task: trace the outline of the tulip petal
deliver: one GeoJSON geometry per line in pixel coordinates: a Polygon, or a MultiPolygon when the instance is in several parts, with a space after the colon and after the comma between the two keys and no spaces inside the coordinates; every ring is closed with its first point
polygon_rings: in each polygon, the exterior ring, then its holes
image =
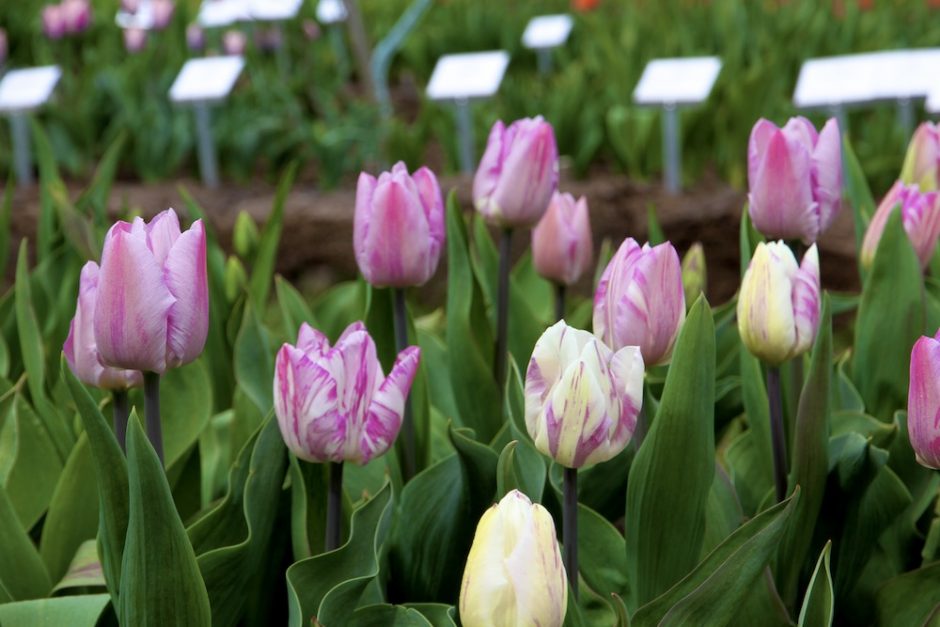
{"type": "Polygon", "coordinates": [[[475,173],[472,191],[476,209],[487,218],[494,217],[494,207],[491,200],[503,168],[503,164],[506,128],[501,120],[497,120],[491,129],[487,141],[486,148],[475,173]]]}
{"type": "Polygon", "coordinates": [[[366,463],[371,459],[387,451],[396,438],[401,426],[405,403],[420,361],[420,348],[411,345],[399,354],[388,377],[382,382],[372,399],[359,441],[360,463],[366,463]]]}
{"type": "Polygon", "coordinates": [[[318,330],[314,329],[305,322],[301,324],[298,334],[297,348],[301,350],[312,358],[318,357],[330,349],[330,344],[328,338],[318,330]]]}
{"type": "Polygon", "coordinates": [[[817,206],[813,198],[810,177],[810,152],[796,140],[791,140],[780,130],[771,135],[756,172],[756,176],[750,180],[749,213],[756,228],[769,237],[785,239],[802,239],[808,242],[815,241],[819,228],[817,206]]]}
{"type": "Polygon", "coordinates": [[[761,242],[758,246],[742,281],[737,307],[738,325],[742,341],[752,353],[771,364],[779,364],[793,356],[793,349],[796,344],[796,334],[792,298],[792,280],[798,269],[795,259],[787,246],[782,242],[766,243],[761,242]]]}
{"type": "Polygon", "coordinates": [[[612,385],[612,393],[616,395],[620,410],[616,427],[610,437],[610,448],[615,451],[611,458],[620,452],[630,440],[635,430],[637,417],[642,407],[643,397],[643,384],[645,372],[645,365],[639,347],[629,346],[621,349],[611,356],[609,369],[612,385]]]}
{"type": "Polygon", "coordinates": [[[864,267],[870,267],[874,260],[877,248],[888,220],[893,210],[902,203],[901,192],[905,189],[902,181],[897,181],[883,198],[869,224],[864,237],[860,253],[860,261],[864,267]]]}
{"type": "Polygon", "coordinates": [[[312,462],[343,461],[343,453],[347,424],[342,413],[337,410],[337,382],[330,372],[309,359],[300,349],[284,344],[278,354],[275,367],[274,393],[275,411],[285,444],[299,458],[312,462]]]}
{"type": "Polygon", "coordinates": [[[431,170],[426,167],[421,167],[413,174],[412,178],[417,188],[427,219],[430,244],[428,256],[432,274],[437,267],[441,252],[446,240],[445,217],[442,193],[437,179],[431,170]]]}
{"type": "Polygon", "coordinates": [[[910,440],[918,462],[927,467],[936,469],[940,468],[940,384],[940,342],[931,337],[921,337],[914,345],[911,356],[907,423],[910,440]]]}
{"type": "Polygon", "coordinates": [[[836,119],[832,118],[827,121],[818,137],[812,157],[812,182],[819,213],[819,233],[825,232],[841,210],[842,182],[842,151],[840,131],[836,119]]]}
{"type": "Polygon", "coordinates": [[[168,209],[156,215],[145,227],[149,245],[157,261],[161,266],[165,264],[170,251],[177,240],[181,235],[181,231],[178,217],[173,209],[168,209]]]}
{"type": "Polygon", "coordinates": [[[794,354],[800,354],[810,349],[814,343],[819,324],[820,310],[820,292],[819,263],[817,249],[815,243],[806,251],[799,270],[794,274],[793,279],[792,303],[795,333],[794,354]]]}
{"type": "Polygon", "coordinates": [[[375,208],[367,236],[364,243],[366,262],[363,266],[370,269],[372,275],[365,278],[374,285],[402,287],[427,282],[433,269],[430,263],[427,245],[430,239],[430,229],[424,210],[416,194],[409,193],[404,184],[394,178],[384,183],[380,182],[375,191],[373,201],[375,208]]]}
{"type": "Polygon", "coordinates": [[[176,300],[170,309],[167,320],[167,361],[169,367],[175,367],[194,361],[202,353],[208,332],[209,304],[206,261],[206,239],[202,220],[197,220],[186,232],[179,236],[167,254],[164,274],[167,287],[176,300]]]}
{"type": "Polygon", "coordinates": [[[366,172],[362,172],[359,177],[357,185],[353,226],[354,236],[354,250],[358,266],[366,277],[371,274],[371,266],[369,266],[369,234],[372,229],[373,196],[377,183],[377,179],[366,172]]]}

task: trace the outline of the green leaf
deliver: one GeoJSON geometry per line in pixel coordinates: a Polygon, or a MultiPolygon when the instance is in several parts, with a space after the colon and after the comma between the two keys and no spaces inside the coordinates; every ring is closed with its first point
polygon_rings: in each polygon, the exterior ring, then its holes
{"type": "Polygon", "coordinates": [[[869,413],[883,421],[890,421],[894,411],[906,406],[909,382],[910,353],[916,339],[924,332],[925,319],[925,296],[920,263],[904,230],[900,210],[895,210],[889,218],[878,246],[871,271],[864,285],[856,322],[852,375],[869,413]]]}
{"type": "Polygon", "coordinates": [[[885,627],[908,627],[912,625],[933,625],[931,618],[935,619],[940,603],[940,562],[935,562],[921,568],[902,574],[887,581],[877,592],[878,625],[885,627]]]}
{"type": "Polygon", "coordinates": [[[706,504],[714,475],[714,450],[715,332],[710,310],[704,297],[700,297],[690,311],[678,338],[656,418],[633,463],[628,483],[625,531],[627,560],[630,567],[629,579],[635,586],[634,606],[640,606],[661,594],[695,567],[700,554],[704,532],[706,504]]]}
{"type": "Polygon", "coordinates": [[[278,274],[275,278],[276,294],[283,322],[285,335],[291,342],[296,338],[302,323],[306,322],[312,326],[317,327],[313,314],[303,297],[291,284],[278,274]]]}
{"type": "Polygon", "coordinates": [[[253,306],[246,302],[242,323],[235,342],[234,353],[234,361],[236,380],[239,386],[252,401],[263,415],[268,413],[273,406],[273,394],[274,360],[268,333],[258,318],[253,306]]]}
{"type": "Polygon", "coordinates": [[[816,567],[810,580],[799,617],[799,627],[816,627],[831,626],[834,618],[834,593],[833,584],[830,572],[830,556],[831,542],[827,542],[817,562],[816,567]]]}
{"type": "Polygon", "coordinates": [[[854,221],[856,251],[860,252],[863,239],[869,222],[875,210],[875,203],[860,163],[857,158],[847,135],[843,135],[842,150],[843,170],[845,177],[844,186],[845,198],[852,209],[854,221]]]}
{"type": "Polygon", "coordinates": [[[64,575],[53,590],[53,594],[59,591],[77,588],[88,588],[93,587],[106,588],[106,583],[97,551],[97,543],[93,538],[81,543],[75,553],[64,575]]]}
{"type": "Polygon", "coordinates": [[[756,493],[761,494],[773,487],[774,476],[772,456],[772,444],[770,430],[769,402],[764,381],[764,374],[759,360],[748,351],[742,341],[739,346],[741,393],[746,415],[751,444],[755,448],[757,464],[753,472],[743,478],[756,493]]]}
{"type": "Polygon", "coordinates": [[[48,257],[51,253],[56,235],[56,219],[55,202],[51,194],[54,184],[61,181],[55,157],[55,153],[43,128],[34,118],[30,122],[34,150],[39,171],[40,187],[40,213],[37,228],[37,249],[36,254],[37,260],[41,261],[48,257]]]}
{"type": "Polygon", "coordinates": [[[395,606],[387,604],[377,604],[363,607],[358,609],[350,616],[348,624],[352,627],[433,627],[431,622],[418,610],[401,606],[395,606]]]}
{"type": "Polygon", "coordinates": [[[23,600],[46,596],[53,587],[48,573],[39,554],[26,531],[22,526],[4,488],[0,487],[0,562],[0,589],[13,600],[23,600]]]}
{"type": "Polygon", "coordinates": [[[647,239],[650,245],[654,246],[667,241],[667,240],[658,219],[655,203],[648,201],[646,214],[647,220],[647,239]]]}
{"type": "Polygon", "coordinates": [[[199,435],[205,428],[209,421],[212,411],[212,386],[204,363],[202,359],[182,367],[169,370],[161,379],[160,394],[161,419],[164,436],[165,462],[168,469],[177,465],[196,443],[199,435]]]}
{"type": "MultiPolygon", "coordinates": [[[[516,488],[525,494],[534,502],[541,502],[547,474],[546,458],[536,449],[525,427],[524,408],[524,391],[520,372],[515,363],[510,363],[504,403],[506,414],[509,418],[509,433],[517,443],[512,452],[511,463],[505,462],[504,472],[509,474],[502,477],[505,490],[498,489],[500,497],[511,489],[516,488]]],[[[497,468],[498,480],[501,474],[497,468]]]]}
{"type": "Polygon", "coordinates": [[[0,605],[0,622],[6,627],[58,627],[65,625],[72,627],[94,627],[108,605],[109,597],[106,593],[93,595],[82,595],[17,602],[0,605]]]}
{"type": "Polygon", "coordinates": [[[279,182],[271,212],[263,228],[259,245],[252,269],[249,288],[253,305],[263,311],[266,304],[273,277],[284,219],[284,212],[287,196],[293,184],[299,164],[295,161],[290,164],[284,172],[279,182]]]}
{"type": "Polygon", "coordinates": [[[0,204],[0,276],[6,276],[6,273],[10,250],[11,240],[11,227],[13,193],[16,187],[12,169],[7,179],[6,187],[3,194],[2,204],[0,204]]]}
{"type": "Polygon", "coordinates": [[[163,467],[145,435],[133,410],[128,422],[127,441],[129,496],[129,516],[122,568],[119,614],[121,624],[148,626],[179,624],[198,626],[212,624],[208,593],[197,564],[196,557],[175,507],[163,467]]]}
{"type": "Polygon", "coordinates": [[[444,604],[420,603],[409,603],[404,606],[417,610],[435,627],[456,627],[456,609],[452,606],[444,604]]]}
{"type": "Polygon", "coordinates": [[[628,595],[630,585],[627,580],[627,567],[624,538],[614,526],[596,512],[579,503],[578,508],[578,535],[579,571],[584,584],[611,605],[612,609],[616,609],[611,601],[612,595],[623,597],[628,595]]]}
{"type": "Polygon", "coordinates": [[[75,204],[79,210],[86,214],[91,210],[96,226],[103,227],[108,223],[107,208],[107,203],[117,171],[127,137],[127,132],[122,130],[107,148],[96,169],[91,181],[75,204]]]}

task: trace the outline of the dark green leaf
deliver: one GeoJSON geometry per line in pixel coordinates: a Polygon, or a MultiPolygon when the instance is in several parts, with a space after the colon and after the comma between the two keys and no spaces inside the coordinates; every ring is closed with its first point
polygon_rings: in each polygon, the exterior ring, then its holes
{"type": "Polygon", "coordinates": [[[834,614],[834,595],[833,584],[830,572],[830,556],[831,542],[827,542],[817,562],[815,569],[808,585],[802,608],[800,613],[799,622],[799,627],[828,627],[832,625],[834,614]]]}
{"type": "Polygon", "coordinates": [[[13,600],[24,600],[46,596],[52,588],[52,582],[40,556],[26,531],[22,526],[4,489],[0,486],[0,562],[0,589],[13,600]]]}
{"type": "Polygon", "coordinates": [[[283,228],[284,212],[287,196],[293,184],[297,170],[298,162],[292,162],[283,173],[279,182],[271,212],[262,230],[261,239],[252,269],[249,289],[254,306],[263,310],[267,303],[267,299],[273,278],[281,234],[283,228]]]}
{"type": "Polygon", "coordinates": [[[234,346],[234,361],[236,380],[239,386],[254,403],[262,414],[267,414],[273,406],[273,392],[274,362],[273,353],[268,333],[259,320],[254,309],[250,304],[246,304],[241,326],[234,346]]]}
{"type": "Polygon", "coordinates": [[[108,604],[109,598],[107,594],[67,596],[58,598],[32,600],[0,605],[0,622],[6,627],[59,627],[65,625],[72,627],[95,627],[108,604]]]}

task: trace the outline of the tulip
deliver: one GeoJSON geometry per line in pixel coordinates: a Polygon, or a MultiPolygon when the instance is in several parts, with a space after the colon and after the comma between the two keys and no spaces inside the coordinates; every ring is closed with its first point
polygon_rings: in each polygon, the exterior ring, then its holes
{"type": "Polygon", "coordinates": [[[700,294],[704,293],[707,285],[707,275],[706,260],[703,245],[699,242],[695,242],[686,253],[682,261],[682,277],[684,296],[686,304],[693,303],[700,294]]]}
{"type": "Polygon", "coordinates": [[[172,20],[175,10],[175,6],[172,0],[152,0],[151,5],[153,20],[153,28],[156,30],[162,30],[168,27],[172,20]]]}
{"type": "Polygon", "coordinates": [[[940,410],[940,340],[940,331],[936,337],[923,336],[914,345],[911,355],[907,422],[910,442],[915,453],[918,463],[933,469],[940,469],[940,425],[937,420],[940,410]]]}
{"type": "Polygon", "coordinates": [[[614,351],[627,346],[639,346],[645,365],[664,364],[670,359],[674,343],[685,318],[685,302],[680,261],[676,249],[668,242],[652,247],[647,244],[641,248],[631,237],[624,241],[604,271],[595,293],[593,323],[594,333],[614,351]]]}
{"type": "Polygon", "coordinates": [[[433,173],[424,166],[410,176],[404,163],[398,162],[391,171],[382,173],[378,179],[364,172],[359,177],[354,218],[354,249],[358,266],[369,283],[378,286],[402,287],[425,284],[435,272],[445,240],[444,209],[440,187],[433,173]]]}
{"type": "Polygon", "coordinates": [[[547,209],[558,180],[558,153],[552,126],[539,116],[515,121],[507,128],[500,120],[494,124],[473,182],[473,196],[476,209],[490,222],[503,227],[532,226],[538,222],[547,209]]]}
{"type": "Polygon", "coordinates": [[[374,343],[362,322],[356,322],[348,327],[332,348],[324,335],[305,324],[301,326],[296,347],[285,343],[277,355],[274,382],[275,413],[286,445],[298,458],[312,462],[352,462],[364,464],[387,451],[394,441],[401,425],[404,405],[420,360],[420,349],[414,345],[400,352],[388,378],[383,375],[374,343]]]}
{"type": "Polygon", "coordinates": [[[808,244],[813,243],[830,225],[841,209],[842,166],[840,133],[836,119],[830,119],[819,134],[808,120],[796,116],[781,129],[763,118],[752,129],[748,148],[749,214],[756,228],[770,239],[801,239],[808,244]]]}
{"type": "Polygon", "coordinates": [[[121,0],[120,4],[121,10],[127,13],[132,14],[136,14],[140,7],[140,0],[121,0]]]}
{"type": "Polygon", "coordinates": [[[159,214],[146,224],[140,217],[130,223],[120,221],[109,230],[104,243],[95,311],[94,334],[103,362],[107,365],[162,374],[168,369],[177,367],[195,360],[203,350],[208,328],[208,291],[206,265],[206,239],[202,221],[196,220],[188,231],[181,232],[176,212],[170,209],[159,214]]]}
{"type": "Polygon", "coordinates": [[[526,372],[525,395],[525,424],[537,448],[563,466],[577,468],[609,460],[621,452],[631,439],[642,402],[644,363],[638,347],[628,346],[614,352],[589,332],[570,327],[561,320],[547,330],[536,343],[526,372]]]}
{"type": "Polygon", "coordinates": [[[88,261],[82,269],[80,277],[79,292],[75,314],[70,324],[68,336],[65,342],[63,349],[68,365],[77,378],[85,384],[106,389],[124,389],[142,385],[142,376],[139,371],[114,368],[104,365],[101,360],[94,336],[94,313],[98,287],[99,267],[94,261],[88,261]]]}
{"type": "Polygon", "coordinates": [[[322,36],[322,32],[318,22],[312,19],[304,19],[302,22],[301,27],[305,38],[309,41],[316,41],[322,36]]]}
{"type": "Polygon", "coordinates": [[[69,34],[77,34],[86,31],[91,21],[91,7],[88,0],[62,0],[61,9],[65,32],[69,34]]]}
{"type": "Polygon", "coordinates": [[[912,137],[908,147],[900,176],[900,180],[907,185],[918,185],[923,191],[934,191],[938,189],[938,170],[940,170],[940,130],[933,122],[923,122],[917,129],[912,137]]]}
{"type": "Polygon", "coordinates": [[[815,244],[809,248],[799,266],[789,248],[782,242],[759,243],[742,282],[737,307],[737,314],[740,336],[749,351],[769,364],[777,365],[805,352],[812,346],[818,329],[820,313],[820,289],[818,255],[815,244]]]}
{"type": "Polygon", "coordinates": [[[42,11],[42,25],[44,34],[50,39],[55,40],[61,39],[65,35],[66,31],[65,18],[63,8],[57,4],[45,6],[42,11]]]}
{"type": "Polygon", "coordinates": [[[459,604],[460,620],[464,627],[481,627],[531,625],[546,627],[562,627],[567,607],[567,591],[565,570],[561,560],[552,517],[544,507],[533,503],[521,492],[513,490],[485,512],[478,523],[463,575],[459,604]]]}
{"type": "Polygon", "coordinates": [[[0,27],[0,67],[6,62],[8,55],[9,49],[8,40],[8,36],[6,30],[0,27]]]}
{"type": "Polygon", "coordinates": [[[202,51],[205,46],[205,34],[202,28],[197,24],[194,23],[187,26],[186,33],[186,38],[187,46],[190,51],[197,52],[202,51]]]}
{"type": "Polygon", "coordinates": [[[572,285],[589,269],[593,256],[593,245],[587,201],[583,196],[576,201],[571,194],[555,192],[545,214],[532,232],[532,250],[534,267],[541,276],[562,285],[572,285]]]}
{"type": "Polygon", "coordinates": [[[130,53],[137,53],[143,50],[146,45],[148,37],[148,32],[144,29],[137,27],[124,28],[123,34],[125,49],[130,53]]]}
{"type": "Polygon", "coordinates": [[[265,28],[260,28],[255,30],[255,44],[258,49],[267,52],[277,51],[283,44],[283,34],[281,28],[276,26],[265,28]]]}
{"type": "Polygon", "coordinates": [[[227,30],[223,36],[223,50],[226,55],[243,55],[247,47],[247,38],[245,34],[240,31],[234,30],[227,30]]]}
{"type": "Polygon", "coordinates": [[[940,195],[937,191],[921,192],[916,184],[908,186],[898,180],[886,195],[880,204],[870,222],[863,241],[860,257],[863,267],[871,268],[883,231],[894,208],[900,206],[903,225],[923,268],[927,265],[935,250],[940,232],[940,195]]]}

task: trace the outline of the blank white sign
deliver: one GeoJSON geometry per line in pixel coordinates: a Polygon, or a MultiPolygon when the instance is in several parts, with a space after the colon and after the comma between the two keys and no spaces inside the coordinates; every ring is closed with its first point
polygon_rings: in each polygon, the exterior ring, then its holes
{"type": "Polygon", "coordinates": [[[50,98],[56,85],[61,77],[61,69],[57,66],[44,66],[40,67],[12,70],[6,73],[0,81],[0,111],[15,112],[22,112],[34,110],[46,103],[50,98]]]}
{"type": "Polygon", "coordinates": [[[454,100],[489,97],[497,92],[509,62],[509,54],[502,50],[485,52],[445,55],[438,59],[427,87],[427,96],[433,100],[454,100]]]}
{"type": "Polygon", "coordinates": [[[250,5],[248,0],[204,0],[201,4],[197,20],[202,27],[209,28],[222,28],[240,21],[250,21],[250,5]]]}
{"type": "Polygon", "coordinates": [[[567,40],[572,29],[573,21],[570,15],[564,14],[535,16],[528,23],[522,38],[523,45],[530,49],[549,49],[563,45],[567,40]]]}
{"type": "Polygon", "coordinates": [[[316,11],[317,19],[324,24],[331,24],[345,21],[347,18],[347,13],[343,0],[319,0],[316,11]]]}
{"type": "Polygon", "coordinates": [[[196,59],[192,59],[186,62],[174,82],[170,90],[170,99],[174,102],[180,103],[189,102],[205,102],[222,100],[229,95],[244,66],[244,58],[240,56],[221,56],[196,59]]]}
{"type": "Polygon", "coordinates": [[[116,15],[115,20],[117,26],[123,29],[134,28],[149,30],[153,27],[153,12],[151,0],[140,0],[138,7],[136,12],[132,13],[119,9],[116,15]]]}
{"type": "Polygon", "coordinates": [[[250,14],[252,19],[260,21],[283,21],[292,19],[298,14],[303,3],[303,0],[252,0],[250,4],[250,14]]]}
{"type": "Polygon", "coordinates": [[[638,104],[648,105],[685,104],[695,104],[703,102],[708,98],[721,68],[721,61],[716,57],[658,58],[648,63],[633,93],[634,101],[638,104]]]}

